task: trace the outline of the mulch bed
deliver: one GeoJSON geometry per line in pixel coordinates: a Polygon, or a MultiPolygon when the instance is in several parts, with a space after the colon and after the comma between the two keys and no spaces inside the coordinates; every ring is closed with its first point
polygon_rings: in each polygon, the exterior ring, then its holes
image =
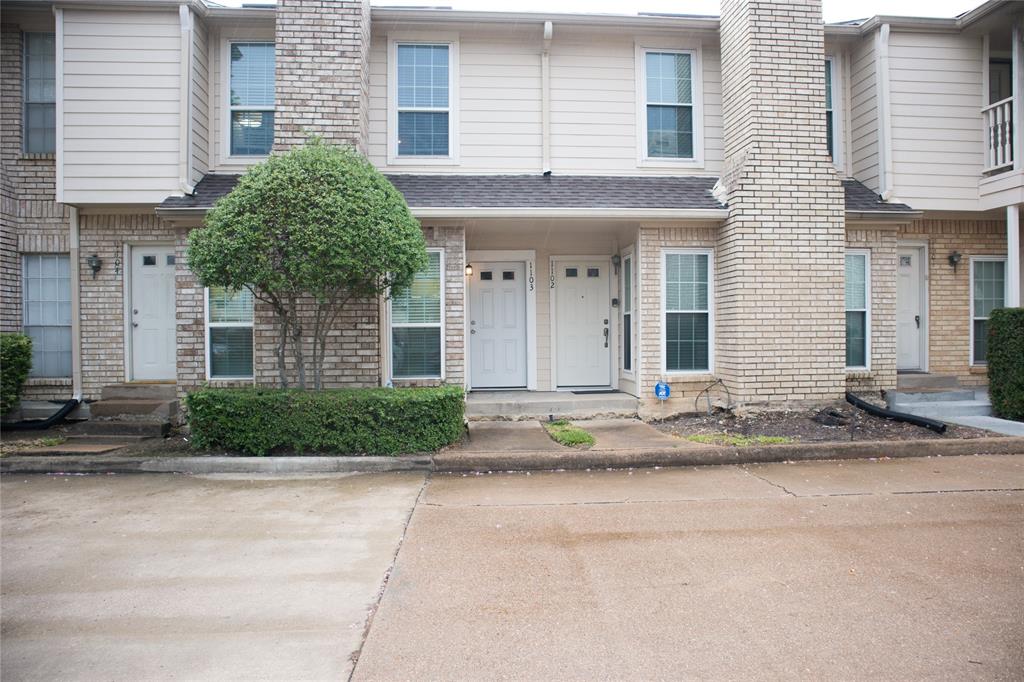
{"type": "Polygon", "coordinates": [[[925,428],[902,422],[896,422],[872,416],[842,401],[824,407],[838,416],[826,421],[845,422],[838,425],[821,424],[813,419],[820,413],[819,409],[801,411],[767,412],[738,417],[724,411],[717,411],[709,415],[685,415],[652,424],[656,429],[681,437],[699,434],[715,434],[724,433],[748,436],[779,436],[791,438],[798,442],[816,442],[979,438],[999,435],[985,430],[950,424],[943,435],[925,428]]]}

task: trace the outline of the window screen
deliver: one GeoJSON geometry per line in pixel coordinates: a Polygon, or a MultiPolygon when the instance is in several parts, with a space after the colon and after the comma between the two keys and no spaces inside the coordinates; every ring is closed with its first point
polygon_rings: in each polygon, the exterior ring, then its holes
{"type": "Polygon", "coordinates": [[[230,89],[231,128],[230,155],[245,156],[260,156],[269,154],[273,141],[274,115],[274,83],[275,51],[274,44],[269,42],[231,42],[230,89]]]}
{"type": "Polygon", "coordinates": [[[410,288],[392,297],[391,306],[392,376],[396,378],[440,378],[442,358],[441,348],[442,322],[442,290],[441,253],[433,251],[428,253],[429,259],[427,268],[417,274],[410,288]]]}
{"type": "Polygon", "coordinates": [[[32,339],[32,366],[30,375],[36,377],[71,377],[71,293],[69,256],[64,254],[32,254],[23,256],[23,322],[25,334],[32,339]]]}
{"type": "Polygon", "coordinates": [[[55,35],[50,33],[24,33],[24,54],[23,77],[24,108],[23,148],[26,153],[53,153],[55,149],[55,130],[56,116],[55,112],[56,90],[55,63],[55,35]]]}
{"type": "Polygon", "coordinates": [[[398,154],[402,156],[449,156],[449,45],[406,44],[397,46],[397,82],[398,154]]]}
{"type": "Polygon", "coordinates": [[[665,295],[665,344],[666,370],[671,371],[701,371],[709,369],[710,330],[709,284],[709,255],[698,253],[671,253],[666,255],[664,279],[665,295]]]}
{"type": "Polygon", "coordinates": [[[646,84],[647,156],[655,158],[693,158],[693,103],[691,63],[691,55],[686,53],[656,52],[647,52],[645,56],[646,84]]]}
{"type": "Polygon", "coordinates": [[[987,360],[987,340],[989,320],[992,311],[1005,306],[1005,260],[977,260],[972,263],[972,308],[973,362],[977,364],[984,364],[987,360]]]}
{"type": "Polygon", "coordinates": [[[846,317],[846,368],[867,367],[868,311],[868,258],[866,254],[847,254],[845,258],[845,311],[846,317]]]}
{"type": "Polygon", "coordinates": [[[253,376],[253,338],[254,296],[248,288],[235,291],[220,287],[209,287],[208,292],[208,312],[209,374],[210,378],[249,378],[253,376]]]}

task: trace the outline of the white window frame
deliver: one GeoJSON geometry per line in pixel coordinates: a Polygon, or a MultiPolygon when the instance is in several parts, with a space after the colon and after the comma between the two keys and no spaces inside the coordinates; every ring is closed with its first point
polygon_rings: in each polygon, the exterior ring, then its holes
{"type": "Polygon", "coordinates": [[[392,314],[392,299],[388,295],[387,304],[387,354],[388,376],[389,382],[439,381],[444,381],[446,377],[446,333],[446,256],[444,248],[438,247],[427,247],[427,253],[439,253],[440,297],[440,314],[438,323],[403,323],[398,325],[399,328],[438,328],[440,336],[440,370],[439,375],[428,375],[409,377],[394,377],[393,340],[393,333],[394,326],[392,314]]]}
{"type": "MultiPolygon", "coordinates": [[[[222,108],[221,125],[221,139],[222,151],[221,156],[225,164],[254,164],[266,159],[270,155],[231,155],[231,116],[233,111],[267,111],[276,112],[276,106],[235,106],[231,104],[231,58],[231,45],[238,43],[267,43],[275,47],[275,39],[266,37],[232,37],[223,39],[221,46],[221,77],[222,81],[221,94],[222,108]]],[[[276,130],[277,123],[276,115],[274,125],[276,130]]],[[[275,73],[275,90],[276,88],[276,71],[275,73]]]]}
{"type": "Polygon", "coordinates": [[[663,375],[675,377],[682,376],[705,376],[714,374],[715,362],[715,273],[714,248],[664,248],[661,254],[661,266],[659,276],[660,297],[661,355],[661,371],[663,375]],[[708,365],[707,369],[689,370],[667,370],[667,316],[669,312],[676,313],[708,313],[708,365]],[[667,260],[668,255],[695,255],[707,255],[708,259],[708,310],[667,310],[667,288],[666,284],[667,260]]]}
{"type": "Polygon", "coordinates": [[[969,300],[969,316],[968,325],[969,347],[969,367],[987,367],[987,362],[977,362],[974,358],[975,341],[974,334],[974,322],[978,319],[991,319],[989,318],[975,318],[974,280],[975,268],[975,263],[983,261],[1004,263],[1004,306],[1007,299],[1007,293],[1008,286],[1006,273],[1007,257],[1000,255],[982,255],[980,256],[970,256],[969,261],[969,284],[968,288],[969,300]]]}
{"type": "MultiPolygon", "coordinates": [[[[459,165],[460,146],[459,133],[459,65],[460,63],[458,34],[435,34],[431,35],[398,33],[388,35],[387,96],[387,164],[392,165],[459,165]],[[444,156],[399,156],[398,148],[397,53],[399,45],[447,45],[449,50],[448,117],[448,154],[444,156]]],[[[441,112],[446,110],[438,108],[403,108],[403,110],[441,112]]]]}
{"type": "Polygon", "coordinates": [[[825,54],[825,60],[831,67],[831,82],[833,133],[832,140],[833,149],[832,160],[834,165],[840,172],[844,173],[845,154],[843,109],[842,105],[843,101],[842,96],[843,89],[841,85],[842,61],[838,55],[832,54],[825,54]]]}
{"type": "Polygon", "coordinates": [[[255,297],[254,302],[253,321],[248,323],[230,322],[222,322],[214,323],[210,321],[209,287],[204,287],[203,293],[204,303],[204,336],[205,358],[205,377],[207,381],[251,381],[255,379],[255,363],[256,359],[255,338],[255,297]],[[212,376],[210,330],[214,328],[249,328],[253,330],[252,336],[253,350],[253,373],[245,376],[212,376]]]}
{"type": "MultiPolygon", "coordinates": [[[[845,312],[865,312],[865,364],[861,366],[845,366],[846,371],[855,372],[870,371],[871,367],[872,337],[872,276],[871,269],[872,265],[870,249],[846,249],[844,260],[844,276],[845,274],[845,256],[863,256],[865,260],[865,306],[863,310],[845,308],[845,275],[844,279],[844,340],[845,338],[845,312]]],[[[844,366],[845,364],[845,351],[844,353],[844,366]]]]}
{"type": "Polygon", "coordinates": [[[623,374],[634,378],[636,371],[637,328],[636,330],[637,316],[636,306],[637,294],[636,282],[637,282],[636,263],[633,246],[622,250],[621,273],[621,306],[623,321],[623,374]],[[630,318],[629,330],[631,338],[629,339],[630,357],[630,368],[624,368],[626,341],[625,335],[626,331],[625,318],[627,314],[630,318]],[[626,296],[626,262],[630,263],[630,296],[626,296]]]}
{"type": "Polygon", "coordinates": [[[636,121],[638,152],[637,165],[641,167],[677,168],[681,167],[700,168],[704,167],[704,123],[703,94],[703,70],[700,46],[682,48],[678,47],[658,47],[654,45],[637,43],[635,47],[636,97],[636,121]],[[649,52],[691,55],[691,76],[693,123],[693,158],[648,157],[647,132],[646,56],[649,52]]]}
{"type": "Polygon", "coordinates": [[[28,85],[29,75],[28,64],[29,60],[28,47],[28,35],[52,35],[56,46],[57,37],[55,32],[47,31],[23,31],[21,36],[22,64],[21,86],[22,90],[22,117],[21,121],[22,131],[21,152],[25,154],[40,155],[51,155],[56,153],[57,143],[57,101],[58,97],[57,84],[57,72],[61,69],[55,58],[55,90],[53,102],[38,102],[29,100],[29,89],[28,85]],[[54,131],[54,149],[47,151],[28,151],[28,112],[31,104],[53,104],[55,116],[54,131]]]}

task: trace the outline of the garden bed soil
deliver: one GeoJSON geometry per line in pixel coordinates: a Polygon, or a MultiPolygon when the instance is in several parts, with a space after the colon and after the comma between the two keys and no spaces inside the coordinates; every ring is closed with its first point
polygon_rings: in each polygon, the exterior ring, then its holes
{"type": "Polygon", "coordinates": [[[922,427],[872,416],[842,401],[822,408],[798,411],[767,412],[738,416],[719,410],[709,415],[685,415],[654,423],[654,428],[681,438],[694,435],[729,434],[743,436],[760,436],[789,438],[796,442],[876,441],[932,439],[965,439],[998,436],[986,430],[949,424],[945,433],[940,434],[922,427]],[[845,423],[840,425],[826,425],[813,420],[822,409],[834,410],[845,423]]]}

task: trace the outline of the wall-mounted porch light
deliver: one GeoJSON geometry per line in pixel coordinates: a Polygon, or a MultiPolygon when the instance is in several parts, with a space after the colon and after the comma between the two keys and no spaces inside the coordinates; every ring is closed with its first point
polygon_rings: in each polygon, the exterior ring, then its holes
{"type": "Polygon", "coordinates": [[[468,278],[469,277],[473,275],[473,269],[472,265],[466,265],[465,270],[465,274],[468,278]]]}
{"type": "Polygon", "coordinates": [[[93,279],[95,279],[99,271],[101,270],[103,262],[101,258],[96,254],[92,254],[86,259],[87,264],[92,271],[93,279]]]}
{"type": "Polygon", "coordinates": [[[959,252],[954,250],[948,257],[948,261],[954,270],[954,274],[956,272],[958,264],[962,261],[962,256],[959,252]]]}
{"type": "Polygon", "coordinates": [[[621,263],[621,257],[618,253],[612,256],[611,261],[616,275],[619,274],[620,267],[621,263]]]}

